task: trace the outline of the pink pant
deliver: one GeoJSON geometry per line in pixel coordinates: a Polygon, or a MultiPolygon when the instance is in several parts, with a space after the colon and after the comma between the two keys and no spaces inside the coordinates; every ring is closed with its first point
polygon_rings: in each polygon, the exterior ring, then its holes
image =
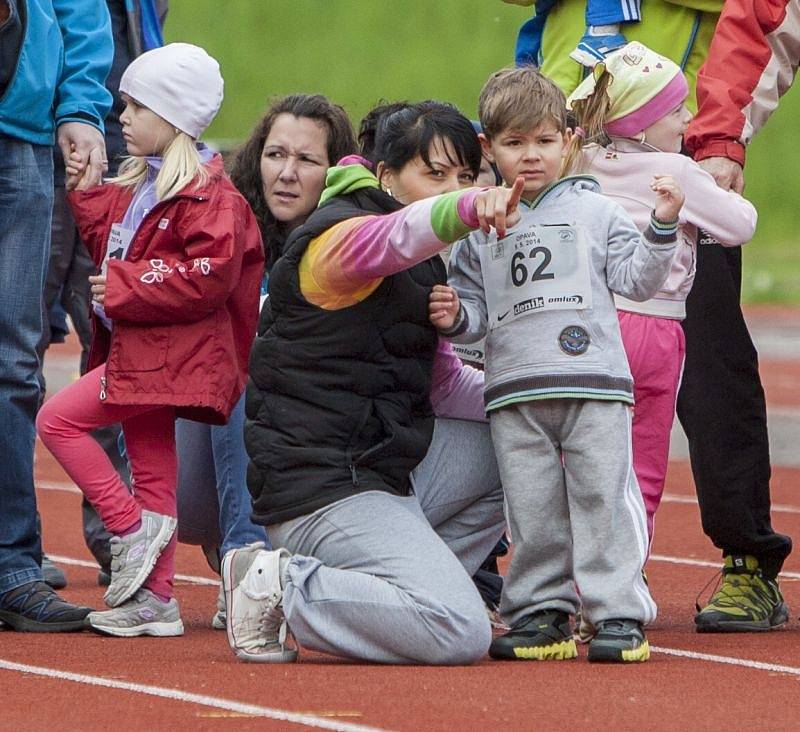
{"type": "MultiPolygon", "coordinates": [[[[120,534],[139,522],[142,508],[166,515],[176,516],[177,461],[174,432],[175,410],[171,407],[112,405],[100,400],[101,382],[105,367],[100,366],[56,394],[45,403],[37,416],[37,430],[41,439],[96,510],[110,534],[120,534]],[[132,476],[133,496],[118,475],[107,455],[90,434],[93,429],[121,422],[132,476]]],[[[161,597],[172,598],[176,536],[159,556],[159,560],[143,585],[161,597]]]]}
{"type": "Polygon", "coordinates": [[[674,419],[677,394],[679,388],[685,353],[685,338],[680,321],[619,311],[618,315],[625,349],[634,381],[635,402],[632,433],[634,469],[643,497],[647,513],[648,535],[651,543],[654,529],[654,516],[662,497],[667,469],[671,429],[674,419]]]}

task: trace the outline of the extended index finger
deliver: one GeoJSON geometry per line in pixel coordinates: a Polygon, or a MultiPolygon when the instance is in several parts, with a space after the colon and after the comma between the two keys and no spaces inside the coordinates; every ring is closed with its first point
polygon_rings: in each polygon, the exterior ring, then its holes
{"type": "Polygon", "coordinates": [[[507,211],[514,210],[518,205],[524,190],[525,180],[522,176],[517,177],[511,190],[511,194],[508,200],[507,207],[507,211]]]}

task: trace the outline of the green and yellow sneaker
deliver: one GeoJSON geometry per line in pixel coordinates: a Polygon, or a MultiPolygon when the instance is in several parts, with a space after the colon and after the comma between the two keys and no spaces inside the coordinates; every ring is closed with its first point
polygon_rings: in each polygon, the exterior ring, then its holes
{"type": "Polygon", "coordinates": [[[565,660],[577,657],[577,649],[573,636],[568,613],[556,610],[543,610],[526,616],[511,626],[508,632],[492,641],[489,652],[490,657],[497,660],[565,660]]]}
{"type": "Polygon", "coordinates": [[[742,632],[765,631],[779,627],[787,622],[789,613],[776,581],[764,577],[755,557],[747,555],[730,555],[725,558],[722,574],[722,581],[706,606],[700,609],[695,618],[697,632],[742,632]]]}

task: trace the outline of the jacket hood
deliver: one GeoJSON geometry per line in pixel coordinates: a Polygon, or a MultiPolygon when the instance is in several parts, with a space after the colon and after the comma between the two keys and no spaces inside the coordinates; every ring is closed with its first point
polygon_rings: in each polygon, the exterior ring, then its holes
{"type": "Polygon", "coordinates": [[[319,205],[321,206],[331,198],[367,188],[379,188],[378,180],[369,168],[369,161],[357,155],[351,155],[341,160],[339,164],[329,169],[326,176],[326,186],[320,198],[319,205]]]}
{"type": "Polygon", "coordinates": [[[601,193],[601,188],[599,183],[596,178],[588,175],[575,175],[562,178],[552,183],[545,188],[531,201],[524,201],[532,210],[547,203],[551,203],[562,196],[574,191],[574,192],[586,190],[597,193],[601,193]]]}

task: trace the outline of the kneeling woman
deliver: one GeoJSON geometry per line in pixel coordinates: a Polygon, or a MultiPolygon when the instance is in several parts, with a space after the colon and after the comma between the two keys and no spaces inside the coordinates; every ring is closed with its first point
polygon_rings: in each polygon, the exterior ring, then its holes
{"type": "Polygon", "coordinates": [[[229,642],[240,659],[267,662],[293,661],[297,651],[287,643],[287,625],[303,646],[346,657],[388,663],[458,664],[476,661],[487,652],[491,636],[489,618],[470,578],[504,531],[500,481],[483,479],[494,460],[482,406],[483,374],[462,365],[427,320],[430,288],[447,277],[438,252],[473,229],[494,223],[495,207],[478,217],[490,201],[501,201],[497,224],[517,214],[510,190],[472,188],[482,154],[470,122],[449,105],[427,102],[405,107],[379,120],[375,143],[376,175],[352,157],[330,170],[319,208],[293,235],[271,273],[269,294],[250,361],[245,440],[251,462],[247,473],[255,521],[266,525],[276,552],[252,546],[228,553],[223,563],[229,642]]]}

